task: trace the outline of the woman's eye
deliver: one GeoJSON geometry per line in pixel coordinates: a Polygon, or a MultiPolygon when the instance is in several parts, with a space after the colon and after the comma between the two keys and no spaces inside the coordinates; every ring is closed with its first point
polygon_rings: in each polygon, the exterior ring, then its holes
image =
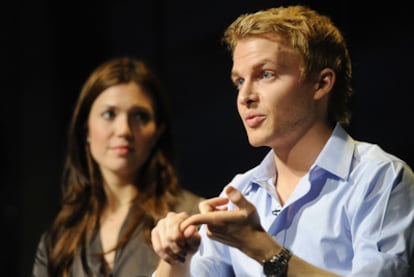
{"type": "Polygon", "coordinates": [[[151,119],[151,115],[149,113],[145,112],[137,112],[135,113],[134,113],[133,117],[135,121],[137,121],[141,123],[148,123],[151,119]]]}
{"type": "Polygon", "coordinates": [[[115,114],[113,111],[106,111],[102,113],[102,116],[103,118],[108,120],[114,118],[115,114]]]}

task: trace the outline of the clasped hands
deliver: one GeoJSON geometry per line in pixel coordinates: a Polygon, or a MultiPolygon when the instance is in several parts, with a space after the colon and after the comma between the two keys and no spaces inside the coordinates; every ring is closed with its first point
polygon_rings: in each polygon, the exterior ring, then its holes
{"type": "Polygon", "coordinates": [[[202,201],[199,206],[200,213],[190,216],[186,212],[179,213],[169,212],[166,217],[160,220],[151,232],[151,237],[154,250],[161,258],[170,264],[186,261],[186,257],[191,256],[196,252],[201,242],[201,238],[198,230],[200,225],[206,224],[207,228],[207,236],[210,238],[239,249],[244,252],[250,243],[252,236],[258,232],[264,232],[258,215],[255,206],[250,203],[238,190],[231,186],[226,186],[225,191],[227,197],[215,197],[202,201]],[[227,204],[230,200],[235,206],[234,209],[228,210],[227,204]]]}

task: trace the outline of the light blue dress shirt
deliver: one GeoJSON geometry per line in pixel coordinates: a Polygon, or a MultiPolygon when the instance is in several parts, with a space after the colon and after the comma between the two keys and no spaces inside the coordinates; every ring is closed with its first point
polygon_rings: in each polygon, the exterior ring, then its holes
{"type": "MultiPolygon", "coordinates": [[[[248,200],[256,206],[263,228],[274,237],[277,242],[291,250],[293,254],[314,265],[342,276],[359,276],[363,277],[384,276],[405,276],[409,268],[409,260],[414,257],[414,174],[405,162],[385,152],[376,145],[357,141],[351,138],[342,127],[338,124],[330,138],[308,173],[301,180],[283,208],[275,191],[274,185],[277,173],[274,161],[273,150],[269,152],[262,162],[256,167],[242,174],[236,175],[230,184],[239,189],[248,200]],[[277,216],[271,212],[276,210],[281,210],[277,216]]],[[[241,277],[264,276],[262,265],[244,254],[237,249],[207,238],[204,225],[200,229],[202,241],[198,252],[194,255],[191,265],[192,277],[225,277],[236,276],[241,277]]],[[[229,209],[235,208],[230,202],[229,209]]]]}

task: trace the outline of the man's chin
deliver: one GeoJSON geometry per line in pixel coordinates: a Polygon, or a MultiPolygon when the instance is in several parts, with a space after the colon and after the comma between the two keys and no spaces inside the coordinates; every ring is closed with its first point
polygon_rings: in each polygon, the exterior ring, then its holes
{"type": "Polygon", "coordinates": [[[253,147],[259,147],[266,146],[262,141],[251,139],[249,139],[249,144],[253,147]]]}

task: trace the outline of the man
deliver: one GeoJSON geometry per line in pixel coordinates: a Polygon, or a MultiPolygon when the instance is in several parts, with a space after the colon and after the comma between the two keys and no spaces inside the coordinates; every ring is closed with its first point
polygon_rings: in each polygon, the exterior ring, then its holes
{"type": "Polygon", "coordinates": [[[377,145],[356,141],[349,136],[344,127],[351,121],[347,104],[352,93],[351,83],[351,63],[344,38],[329,18],[303,6],[291,6],[271,9],[241,16],[229,26],[223,37],[232,52],[233,62],[231,77],[238,90],[237,106],[251,145],[271,147],[271,151],[257,167],[235,177],[219,197],[206,200],[200,206],[201,214],[191,216],[171,213],[152,230],[152,246],[162,259],[154,276],[333,276],[408,276],[414,248],[414,174],[405,162],[385,152],[377,145]]]}

